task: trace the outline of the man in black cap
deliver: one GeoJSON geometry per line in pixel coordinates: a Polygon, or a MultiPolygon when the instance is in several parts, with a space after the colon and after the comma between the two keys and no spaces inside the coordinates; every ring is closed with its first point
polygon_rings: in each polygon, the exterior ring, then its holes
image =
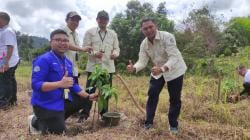
{"type": "MultiPolygon", "coordinates": [[[[81,17],[77,12],[73,11],[70,11],[66,16],[66,20],[65,18],[66,23],[65,32],[68,34],[69,38],[69,51],[68,49],[65,53],[65,56],[72,62],[73,68],[73,77],[74,81],[78,84],[78,78],[80,74],[79,73],[77,65],[78,57],[77,51],[78,52],[86,52],[91,50],[89,49],[91,48],[87,47],[82,48],[80,44],[78,33],[76,31],[77,27],[78,28],[81,17]]],[[[72,98],[74,99],[69,99],[68,92],[69,91],[65,91],[64,95],[65,99],[65,110],[71,110],[69,112],[71,111],[71,113],[67,113],[65,114],[65,118],[66,118],[72,114],[74,112],[76,112],[84,108],[86,99],[82,98],[79,98],[79,96],[75,96],[75,94],[73,94],[72,98]]]]}
{"type": "Polygon", "coordinates": [[[77,64],[76,64],[78,60],[78,56],[76,51],[79,51],[84,52],[89,51],[89,48],[82,48],[80,44],[78,33],[76,31],[77,27],[78,28],[80,20],[81,20],[81,16],[76,12],[75,11],[71,11],[66,15],[66,19],[65,19],[67,26],[65,28],[66,33],[70,36],[69,37],[70,51],[69,49],[66,53],[66,56],[70,59],[73,65],[73,71],[74,79],[78,84],[78,76],[79,74],[77,64]]]}
{"type": "MultiPolygon", "coordinates": [[[[99,12],[98,12],[96,20],[98,27],[95,27],[90,29],[86,31],[84,38],[83,47],[90,47],[94,50],[88,55],[88,60],[86,70],[88,73],[88,78],[94,70],[95,69],[95,65],[100,65],[100,66],[108,71],[110,75],[109,83],[111,87],[112,85],[112,74],[115,73],[115,69],[114,60],[119,56],[120,50],[117,35],[113,30],[107,28],[107,25],[109,21],[109,16],[107,12],[103,10],[99,12]]],[[[95,92],[95,88],[89,88],[91,87],[90,82],[91,84],[91,80],[88,79],[86,85],[86,89],[91,89],[86,91],[91,94],[95,92]]],[[[92,105],[92,101],[88,101],[89,103],[89,107],[85,109],[85,113],[88,117],[92,105]]],[[[108,100],[107,102],[107,106],[105,106],[103,110],[99,110],[101,115],[104,113],[108,111],[108,100]]]]}

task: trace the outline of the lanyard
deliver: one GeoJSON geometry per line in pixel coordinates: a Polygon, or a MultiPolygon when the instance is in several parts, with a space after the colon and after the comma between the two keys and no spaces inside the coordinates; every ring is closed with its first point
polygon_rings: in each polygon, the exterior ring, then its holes
{"type": "Polygon", "coordinates": [[[76,34],[73,32],[71,32],[71,34],[73,38],[74,44],[77,45],[78,45],[76,38],[76,34]]]}
{"type": "Polygon", "coordinates": [[[99,34],[99,36],[103,44],[103,42],[106,36],[107,32],[106,30],[105,33],[103,37],[102,36],[100,31],[98,32],[99,34]]]}
{"type": "Polygon", "coordinates": [[[102,42],[101,44],[102,44],[100,47],[99,45],[99,49],[102,50],[100,51],[104,53],[105,51],[106,46],[103,46],[103,40],[104,42],[105,36],[106,38],[107,31],[105,31],[105,33],[103,37],[102,36],[100,31],[98,32],[99,34],[99,36],[102,42]]]}
{"type": "Polygon", "coordinates": [[[63,72],[63,76],[65,74],[66,70],[65,64],[65,60],[61,60],[57,57],[59,56],[55,56],[57,55],[51,50],[50,52],[56,59],[60,65],[60,69],[61,68],[63,72]]]}

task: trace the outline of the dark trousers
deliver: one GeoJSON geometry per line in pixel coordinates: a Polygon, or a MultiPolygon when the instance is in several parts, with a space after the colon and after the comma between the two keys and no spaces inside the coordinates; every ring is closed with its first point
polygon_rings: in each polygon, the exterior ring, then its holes
{"type": "MultiPolygon", "coordinates": [[[[89,80],[89,76],[91,75],[91,72],[88,72],[86,87],[86,92],[90,94],[95,93],[96,90],[95,85],[94,83],[93,88],[92,88],[91,84],[91,80],[89,80]]],[[[84,109],[83,113],[81,113],[82,115],[86,114],[84,115],[89,116],[90,111],[92,106],[92,101],[89,101],[88,99],[87,103],[87,107],[85,108],[84,109]]],[[[108,111],[108,104],[107,102],[107,106],[104,106],[106,107],[102,110],[100,110],[100,113],[101,115],[108,111]]],[[[109,81],[111,87],[112,85],[112,73],[110,73],[110,77],[109,81]]],[[[108,100],[106,101],[108,102],[108,100]]]]}
{"type": "MultiPolygon", "coordinates": [[[[168,82],[167,83],[168,90],[170,99],[170,104],[168,116],[170,126],[172,127],[176,127],[178,126],[178,122],[177,120],[179,116],[181,107],[181,93],[183,82],[183,75],[181,76],[168,82]]],[[[164,87],[165,81],[163,77],[162,75],[162,77],[158,79],[153,79],[155,78],[151,77],[150,82],[150,84],[148,92],[148,99],[146,107],[146,113],[147,111],[146,118],[146,123],[150,123],[153,124],[153,122],[159,98],[159,95],[163,87],[164,87]]]]}
{"type": "Polygon", "coordinates": [[[65,126],[64,115],[64,111],[54,111],[45,109],[37,106],[33,106],[33,109],[35,116],[32,120],[32,124],[36,129],[41,131],[43,135],[44,134],[49,134],[47,133],[56,134],[62,134],[65,130],[66,127],[65,126]]]}
{"type": "Polygon", "coordinates": [[[242,95],[246,93],[249,95],[250,95],[250,83],[246,82],[243,84],[244,89],[242,90],[244,91],[241,91],[240,95],[242,95]]]}
{"type": "Polygon", "coordinates": [[[89,106],[89,100],[85,98],[81,98],[80,96],[76,95],[73,94],[72,97],[73,101],[65,100],[64,102],[65,116],[65,120],[72,115],[78,112],[82,109],[82,111],[80,113],[80,119],[81,117],[86,119],[89,117],[87,116],[83,116],[85,115],[89,112],[86,112],[86,108],[90,107],[89,106]]]}
{"type": "Polygon", "coordinates": [[[8,104],[12,105],[16,104],[17,98],[17,83],[15,77],[15,72],[17,68],[18,64],[15,66],[10,68],[6,71],[4,73],[0,73],[0,104],[8,104]]]}

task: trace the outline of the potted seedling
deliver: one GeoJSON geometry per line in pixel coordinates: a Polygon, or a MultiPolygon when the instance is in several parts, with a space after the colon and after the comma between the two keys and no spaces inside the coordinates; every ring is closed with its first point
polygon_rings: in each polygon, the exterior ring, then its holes
{"type": "MultiPolygon", "coordinates": [[[[116,103],[116,107],[117,105],[118,98],[117,91],[115,88],[110,86],[109,80],[110,76],[107,70],[102,68],[100,65],[96,65],[95,68],[95,69],[91,74],[89,78],[91,81],[90,85],[96,88],[100,95],[97,100],[98,108],[99,111],[104,110],[102,109],[108,108],[108,100],[112,97],[114,97],[116,103]]],[[[120,113],[116,112],[107,112],[102,115],[105,125],[112,126],[116,125],[119,123],[120,117],[120,113]]]]}

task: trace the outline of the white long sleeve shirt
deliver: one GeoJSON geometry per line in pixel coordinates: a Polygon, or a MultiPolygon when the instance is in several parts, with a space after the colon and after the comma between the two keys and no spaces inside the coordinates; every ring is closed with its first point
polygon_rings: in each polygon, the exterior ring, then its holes
{"type": "Polygon", "coordinates": [[[184,74],[187,69],[187,67],[185,63],[181,54],[176,45],[175,37],[171,34],[167,32],[161,31],[157,31],[153,45],[146,37],[142,42],[140,48],[139,57],[138,61],[135,63],[134,68],[136,68],[136,72],[140,71],[141,70],[146,67],[149,60],[150,59],[152,60],[153,64],[161,67],[163,66],[167,66],[169,70],[167,71],[162,73],[163,77],[164,77],[165,81],[170,81],[184,74]]]}
{"type": "Polygon", "coordinates": [[[109,73],[114,73],[115,71],[115,69],[114,60],[110,58],[110,55],[113,54],[117,56],[118,57],[120,53],[119,43],[117,35],[113,30],[109,29],[106,30],[106,32],[100,32],[100,28],[96,27],[94,28],[92,28],[86,31],[84,38],[83,45],[83,47],[90,46],[92,47],[93,51],[93,53],[89,54],[88,59],[86,70],[88,72],[93,72],[96,64],[100,64],[104,69],[108,70],[109,73]],[[100,51],[103,52],[103,57],[100,59],[95,57],[94,54],[100,51]]]}

